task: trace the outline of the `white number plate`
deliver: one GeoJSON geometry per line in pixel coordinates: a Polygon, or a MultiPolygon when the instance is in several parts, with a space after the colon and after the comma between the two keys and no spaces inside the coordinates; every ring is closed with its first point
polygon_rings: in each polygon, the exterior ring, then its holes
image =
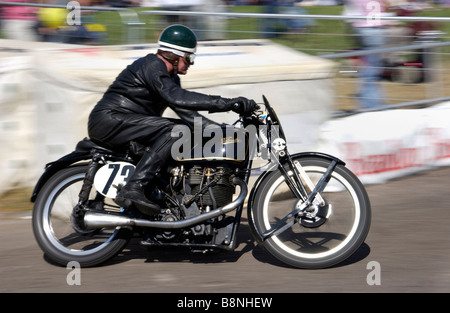
{"type": "Polygon", "coordinates": [[[125,162],[111,162],[101,167],[97,172],[94,179],[94,185],[97,191],[107,197],[111,198],[115,198],[118,190],[113,186],[124,186],[134,173],[135,167],[133,164],[125,162]]]}

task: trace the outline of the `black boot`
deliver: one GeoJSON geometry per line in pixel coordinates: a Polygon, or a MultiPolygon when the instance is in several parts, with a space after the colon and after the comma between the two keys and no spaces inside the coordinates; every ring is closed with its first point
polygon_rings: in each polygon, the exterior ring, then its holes
{"type": "Polygon", "coordinates": [[[148,214],[159,213],[161,209],[159,205],[147,199],[144,192],[145,188],[149,185],[155,176],[160,170],[162,166],[165,162],[153,151],[146,149],[146,151],[138,163],[132,176],[123,188],[118,193],[115,199],[116,203],[127,208],[134,204],[142,212],[148,214]]]}

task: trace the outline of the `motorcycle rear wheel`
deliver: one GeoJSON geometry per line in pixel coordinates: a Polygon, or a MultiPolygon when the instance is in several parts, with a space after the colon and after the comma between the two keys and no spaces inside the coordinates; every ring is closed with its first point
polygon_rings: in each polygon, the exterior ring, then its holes
{"type": "MultiPolygon", "coordinates": [[[[313,220],[301,219],[290,228],[279,234],[258,242],[270,253],[284,263],[297,268],[306,268],[310,269],[325,268],[338,264],[350,257],[363,243],[369,231],[371,220],[371,209],[369,199],[364,187],[357,177],[343,165],[337,165],[326,188],[321,194],[326,203],[327,218],[313,220]]],[[[301,201],[295,197],[286,184],[284,176],[278,171],[274,171],[262,181],[255,195],[253,203],[249,212],[250,216],[249,223],[253,231],[260,235],[268,230],[289,213],[297,207],[301,201]]],[[[331,161],[325,158],[313,157],[297,158],[314,184],[320,179],[327,169],[331,161]]]]}
{"type": "MultiPolygon", "coordinates": [[[[37,198],[33,209],[32,224],[36,240],[46,256],[59,265],[65,266],[72,261],[78,262],[81,267],[89,267],[98,265],[110,259],[122,251],[131,237],[132,233],[130,229],[125,228],[99,229],[88,231],[84,231],[75,225],[72,215],[73,208],[77,205],[87,166],[73,166],[62,170],[57,173],[44,185],[37,198]]],[[[94,199],[96,194],[94,186],[88,199],[94,199]]],[[[101,199],[101,206],[106,207],[101,199]]]]}

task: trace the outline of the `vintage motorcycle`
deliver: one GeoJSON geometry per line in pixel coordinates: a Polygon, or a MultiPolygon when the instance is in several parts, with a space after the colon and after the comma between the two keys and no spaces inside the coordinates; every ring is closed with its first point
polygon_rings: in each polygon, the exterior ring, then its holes
{"type": "Polygon", "coordinates": [[[145,207],[120,207],[113,199],[132,173],[142,153],[142,147],[132,141],[127,151],[113,151],[98,145],[86,138],[78,143],[73,152],[49,164],[35,186],[31,199],[34,204],[32,223],[35,237],[40,247],[51,260],[63,266],[74,260],[83,267],[96,266],[114,257],[123,250],[131,238],[138,238],[145,247],[185,247],[193,251],[233,251],[238,245],[237,235],[246,198],[248,223],[254,238],[267,252],[286,264],[298,268],[324,268],[333,266],[349,258],[363,243],[369,231],[371,219],[371,209],[368,195],[362,183],[338,158],[314,151],[289,155],[283,130],[275,111],[263,95],[265,111],[259,110],[248,116],[242,116],[230,127],[220,126],[220,140],[211,140],[188,149],[178,148],[184,152],[169,162],[168,166],[161,171],[148,195],[160,204],[160,210],[149,210],[145,207]],[[260,168],[262,174],[256,179],[250,192],[248,186],[251,176],[253,159],[262,160],[260,168]],[[193,150],[202,151],[199,155],[194,155],[193,150]]]}

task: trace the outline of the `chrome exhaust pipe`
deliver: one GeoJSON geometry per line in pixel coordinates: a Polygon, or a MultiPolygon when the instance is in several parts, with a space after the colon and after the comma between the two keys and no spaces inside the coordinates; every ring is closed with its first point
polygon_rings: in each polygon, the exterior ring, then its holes
{"type": "Polygon", "coordinates": [[[131,218],[119,213],[109,212],[87,211],[84,217],[84,222],[86,229],[93,229],[107,227],[129,227],[133,226],[148,227],[168,229],[177,229],[189,227],[212,218],[214,218],[232,211],[241,205],[247,196],[248,190],[246,183],[237,177],[233,177],[233,182],[241,188],[239,196],[232,202],[224,206],[203,214],[184,220],[170,222],[164,221],[152,221],[144,219],[131,218]]]}
{"type": "Polygon", "coordinates": [[[133,218],[126,217],[122,214],[113,212],[106,212],[90,211],[86,211],[84,218],[84,225],[86,229],[94,229],[108,227],[115,227],[119,226],[123,227],[128,226],[134,226],[135,222],[133,218]]]}

